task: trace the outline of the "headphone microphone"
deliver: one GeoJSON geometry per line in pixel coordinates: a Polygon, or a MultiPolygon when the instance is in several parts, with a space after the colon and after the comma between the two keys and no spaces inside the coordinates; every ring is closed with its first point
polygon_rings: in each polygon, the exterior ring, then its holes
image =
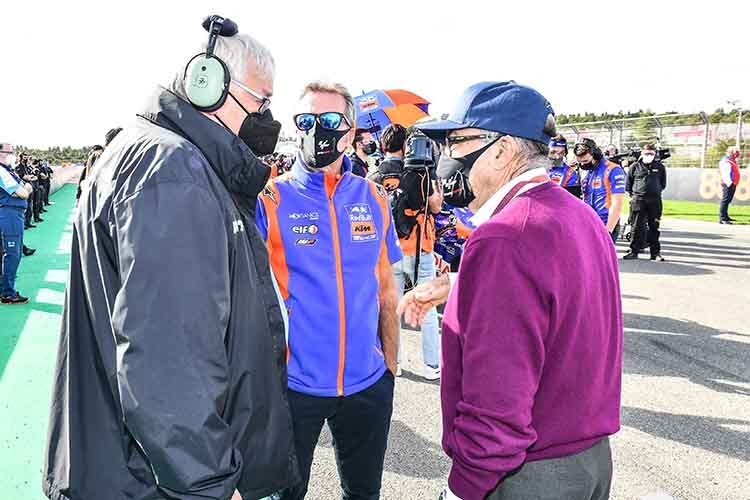
{"type": "MultiPolygon", "coordinates": [[[[205,30],[211,34],[215,34],[219,36],[235,36],[238,32],[238,28],[236,23],[229,19],[216,15],[211,15],[204,18],[202,25],[205,30]]],[[[210,49],[213,50],[213,45],[210,49]]]]}

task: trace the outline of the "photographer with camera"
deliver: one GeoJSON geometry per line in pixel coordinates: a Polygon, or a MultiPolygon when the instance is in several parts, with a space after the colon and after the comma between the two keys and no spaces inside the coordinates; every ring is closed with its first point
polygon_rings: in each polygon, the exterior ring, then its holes
{"type": "MultiPolygon", "coordinates": [[[[432,178],[429,167],[433,165],[431,141],[424,135],[413,135],[407,139],[407,130],[401,125],[391,124],[382,132],[381,143],[386,157],[379,167],[380,182],[391,194],[394,221],[404,258],[393,266],[398,292],[403,297],[407,275],[414,286],[432,281],[436,276],[434,249],[436,237],[435,214],[439,214],[442,208],[443,197],[442,190],[437,188],[432,178]]],[[[427,313],[425,321],[421,326],[423,358],[424,366],[421,375],[428,380],[437,380],[440,376],[439,329],[437,311],[433,306],[427,313]]]]}
{"type": "Polygon", "coordinates": [[[626,189],[631,198],[630,206],[633,219],[632,237],[630,247],[631,251],[622,258],[626,260],[633,260],[638,258],[638,254],[644,246],[644,239],[650,248],[651,260],[665,261],[660,255],[659,228],[660,220],[662,213],[662,193],[666,187],[666,169],[658,158],[656,145],[648,144],[643,147],[639,160],[629,167],[626,189]],[[646,223],[649,227],[646,232],[646,223]]]}
{"type": "Polygon", "coordinates": [[[377,142],[373,138],[369,130],[365,129],[356,129],[353,145],[354,151],[349,157],[352,167],[352,173],[358,176],[367,178],[369,171],[368,157],[377,152],[378,148],[377,142]]]}
{"type": "Polygon", "coordinates": [[[22,153],[19,157],[19,162],[16,168],[16,172],[21,179],[32,187],[32,192],[27,202],[25,214],[25,220],[24,229],[32,229],[37,227],[33,222],[39,222],[43,221],[37,217],[34,217],[34,211],[36,192],[39,188],[38,183],[38,177],[34,173],[33,164],[32,166],[33,159],[27,155],[22,153]]]}

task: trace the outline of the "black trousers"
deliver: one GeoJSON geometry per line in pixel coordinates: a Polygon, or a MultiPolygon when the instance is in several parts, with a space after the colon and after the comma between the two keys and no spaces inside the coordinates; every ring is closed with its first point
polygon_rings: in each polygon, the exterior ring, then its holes
{"type": "Polygon", "coordinates": [[[34,182],[33,185],[33,192],[30,201],[32,208],[35,221],[40,219],[41,213],[41,209],[43,206],[43,190],[42,186],[40,182],[34,182]]]}
{"type": "Polygon", "coordinates": [[[631,210],[634,215],[634,220],[630,247],[632,252],[638,254],[647,242],[649,244],[651,256],[655,256],[660,255],[660,233],[659,229],[663,208],[661,199],[636,200],[631,203],[631,210]]]}
{"type": "Polygon", "coordinates": [[[720,206],[720,221],[728,221],[729,219],[728,209],[730,204],[733,200],[736,190],[736,185],[727,186],[722,184],[723,193],[722,194],[722,198],[720,206]]]}
{"type": "Polygon", "coordinates": [[[42,200],[43,205],[49,205],[49,198],[51,187],[51,179],[47,179],[40,182],[43,187],[43,191],[42,200]]]}
{"type": "Polygon", "coordinates": [[[302,481],[282,493],[281,500],[302,500],[307,493],[313,456],[323,425],[327,420],[333,439],[333,443],[344,500],[379,500],[383,466],[393,406],[394,376],[387,370],[382,378],[372,386],[358,393],[343,397],[316,397],[289,390],[288,397],[293,421],[295,445],[302,481]]]}
{"type": "Polygon", "coordinates": [[[610,234],[615,245],[619,237],[621,228],[621,224],[618,222],[617,224],[610,234]]]}

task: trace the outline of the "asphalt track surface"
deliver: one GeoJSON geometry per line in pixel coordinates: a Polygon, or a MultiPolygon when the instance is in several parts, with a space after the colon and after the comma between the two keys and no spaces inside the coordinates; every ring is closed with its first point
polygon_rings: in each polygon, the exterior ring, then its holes
{"type": "MultiPolygon", "coordinates": [[[[668,262],[620,262],[626,331],[623,400],[623,429],[613,439],[615,477],[612,498],[618,500],[645,499],[750,500],[750,242],[750,226],[721,226],[709,223],[669,220],[664,222],[663,253],[668,262]]],[[[50,392],[72,228],[69,217],[73,208],[74,186],[67,186],[52,197],[56,203],[45,216],[46,222],[28,234],[28,244],[39,249],[37,255],[22,261],[18,289],[32,297],[30,305],[15,309],[0,309],[0,500],[43,500],[40,485],[50,392]]],[[[405,375],[397,380],[395,406],[387,454],[381,499],[436,499],[446,480],[451,465],[440,448],[441,429],[438,382],[425,382],[420,376],[421,346],[419,333],[406,330],[405,375]]],[[[308,499],[341,498],[330,435],[325,427],[316,453],[308,499]]]]}

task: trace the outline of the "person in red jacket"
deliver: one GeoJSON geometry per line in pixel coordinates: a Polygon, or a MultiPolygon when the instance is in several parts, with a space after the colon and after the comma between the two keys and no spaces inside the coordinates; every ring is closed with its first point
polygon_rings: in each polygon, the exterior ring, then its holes
{"type": "Polygon", "coordinates": [[[738,147],[733,146],[727,149],[727,155],[720,161],[719,166],[722,188],[723,192],[720,207],[720,224],[731,224],[735,221],[728,215],[728,209],[733,199],[741,177],[738,161],[740,154],[738,147]]]}

